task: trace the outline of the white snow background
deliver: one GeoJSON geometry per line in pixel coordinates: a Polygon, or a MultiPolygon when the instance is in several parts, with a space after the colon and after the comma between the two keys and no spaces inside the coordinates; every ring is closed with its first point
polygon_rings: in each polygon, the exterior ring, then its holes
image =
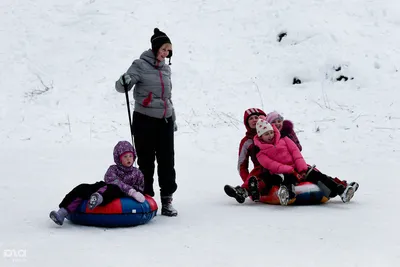
{"type": "MultiPolygon", "coordinates": [[[[399,194],[400,124],[400,2],[396,0],[247,0],[138,1],[74,0],[2,0],[0,4],[0,253],[0,266],[257,266],[400,266],[399,194]],[[113,164],[112,149],[119,140],[130,140],[125,95],[115,92],[114,83],[136,58],[150,46],[150,38],[155,27],[167,33],[173,43],[172,71],[173,97],[179,130],[176,134],[176,164],[178,188],[173,201],[180,214],[175,218],[157,216],[146,225],[131,228],[109,229],[74,225],[67,221],[61,228],[49,219],[48,214],[75,185],[101,180],[109,165],[113,164]],[[267,112],[277,110],[294,122],[307,161],[329,175],[360,183],[360,187],[352,201],[346,205],[336,198],[321,206],[285,207],[250,202],[239,204],[224,194],[223,186],[228,183],[237,186],[241,181],[236,169],[239,140],[244,136],[243,111],[251,107],[261,107],[267,112]],[[284,30],[288,34],[279,43],[276,38],[284,30]],[[292,85],[293,77],[298,77],[303,83],[292,85]],[[348,77],[348,81],[336,81],[340,75],[348,77]],[[6,251],[17,253],[10,258],[6,251]]],[[[160,205],[158,193],[155,198],[160,205]]]]}

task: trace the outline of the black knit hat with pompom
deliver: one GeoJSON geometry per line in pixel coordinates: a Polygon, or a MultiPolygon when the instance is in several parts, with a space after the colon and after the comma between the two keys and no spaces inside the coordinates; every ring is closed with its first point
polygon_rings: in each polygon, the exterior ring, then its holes
{"type": "MultiPolygon", "coordinates": [[[[154,29],[154,34],[150,39],[152,47],[152,50],[155,56],[157,56],[158,51],[161,47],[163,45],[167,43],[172,44],[169,38],[165,33],[161,31],[157,28],[154,29]]],[[[171,58],[172,56],[172,51],[170,51],[167,57],[167,58],[171,58]]]]}

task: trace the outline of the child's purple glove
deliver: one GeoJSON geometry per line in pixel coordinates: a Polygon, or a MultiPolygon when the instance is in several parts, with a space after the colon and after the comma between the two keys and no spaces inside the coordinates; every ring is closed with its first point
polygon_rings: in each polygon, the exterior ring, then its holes
{"type": "Polygon", "coordinates": [[[128,195],[133,198],[137,201],[141,203],[143,203],[145,200],[145,198],[143,194],[139,192],[132,188],[132,189],[129,190],[128,195]]]}

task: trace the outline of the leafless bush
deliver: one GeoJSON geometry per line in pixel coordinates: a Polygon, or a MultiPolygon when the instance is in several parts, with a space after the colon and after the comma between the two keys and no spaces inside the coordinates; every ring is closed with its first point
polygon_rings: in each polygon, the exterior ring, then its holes
{"type": "Polygon", "coordinates": [[[25,93],[25,97],[32,99],[49,91],[53,89],[53,81],[51,81],[47,86],[44,82],[40,76],[36,74],[37,77],[42,85],[42,88],[37,88],[29,92],[27,92],[25,93]]]}

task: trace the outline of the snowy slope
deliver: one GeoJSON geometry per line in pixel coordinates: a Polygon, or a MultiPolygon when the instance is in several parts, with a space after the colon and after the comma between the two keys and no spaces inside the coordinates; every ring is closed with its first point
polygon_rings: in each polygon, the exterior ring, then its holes
{"type": "Polygon", "coordinates": [[[400,94],[398,90],[400,53],[400,3],[395,0],[344,1],[334,0],[241,1],[235,0],[154,1],[48,0],[24,1],[2,0],[0,4],[0,65],[0,165],[3,177],[0,186],[0,250],[26,252],[25,256],[0,258],[0,266],[41,266],[50,262],[60,267],[93,264],[101,266],[141,265],[154,266],[294,266],[396,266],[400,264],[399,217],[396,194],[400,184],[397,178],[400,149],[400,94]],[[100,180],[112,160],[112,147],[121,139],[130,140],[125,98],[114,90],[114,82],[149,45],[154,26],[170,35],[174,48],[172,62],[174,103],[176,107],[179,130],[176,135],[176,164],[179,187],[174,201],[180,215],[176,218],[157,217],[147,225],[123,229],[104,229],[78,226],[70,224],[58,227],[48,219],[48,214],[71,188],[80,183],[100,180]],[[255,106],[271,111],[277,110],[295,123],[306,160],[328,174],[342,179],[359,181],[361,186],[352,202],[346,205],[337,198],[322,206],[298,207],[280,207],[247,202],[241,205],[224,195],[223,184],[240,184],[236,168],[238,144],[244,133],[243,110],[255,106]],[[292,85],[293,77],[299,77],[304,83],[292,85]],[[278,42],[277,36],[284,30],[288,35],[278,42]],[[341,75],[351,78],[346,82],[335,80],[341,75]]]}

